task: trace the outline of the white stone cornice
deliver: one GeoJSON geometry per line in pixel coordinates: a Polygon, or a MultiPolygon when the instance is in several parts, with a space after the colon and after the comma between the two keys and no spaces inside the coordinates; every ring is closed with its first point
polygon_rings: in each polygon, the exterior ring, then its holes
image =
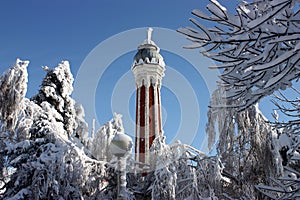
{"type": "Polygon", "coordinates": [[[150,86],[151,84],[151,79],[153,85],[161,85],[161,81],[164,76],[165,67],[157,64],[151,64],[153,63],[144,64],[146,63],[142,64],[139,64],[132,67],[132,70],[134,74],[136,85],[137,88],[142,86],[144,80],[144,85],[146,86],[150,86]]]}
{"type": "Polygon", "coordinates": [[[158,59],[159,58],[153,58],[150,60],[147,56],[145,59],[144,57],[144,61],[141,57],[138,61],[134,60],[132,66],[133,69],[136,65],[147,64],[157,64],[163,67],[165,67],[165,63],[162,57],[158,59]]]}

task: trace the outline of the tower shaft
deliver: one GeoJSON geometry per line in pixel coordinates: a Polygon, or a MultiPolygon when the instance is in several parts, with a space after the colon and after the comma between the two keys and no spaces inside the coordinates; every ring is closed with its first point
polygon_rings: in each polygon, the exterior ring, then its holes
{"type": "Polygon", "coordinates": [[[137,86],[136,95],[136,126],[135,157],[137,161],[145,163],[149,163],[150,157],[149,150],[155,138],[160,134],[162,134],[161,110],[160,105],[161,105],[160,98],[160,85],[157,83],[149,81],[149,82],[142,81],[142,86],[137,86]]]}

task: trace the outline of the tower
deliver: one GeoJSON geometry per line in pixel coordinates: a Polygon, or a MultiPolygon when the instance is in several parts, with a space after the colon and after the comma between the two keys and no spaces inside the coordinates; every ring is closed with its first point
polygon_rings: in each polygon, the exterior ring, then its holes
{"type": "Polygon", "coordinates": [[[135,153],[135,157],[136,161],[141,162],[148,164],[150,163],[150,148],[152,144],[154,139],[160,134],[162,134],[161,102],[160,93],[162,77],[164,76],[165,64],[162,57],[159,53],[160,49],[151,39],[151,35],[153,30],[152,28],[148,28],[146,40],[142,44],[138,46],[138,52],[136,53],[132,67],[132,71],[134,75],[135,79],[136,87],[136,122],[135,153]]]}

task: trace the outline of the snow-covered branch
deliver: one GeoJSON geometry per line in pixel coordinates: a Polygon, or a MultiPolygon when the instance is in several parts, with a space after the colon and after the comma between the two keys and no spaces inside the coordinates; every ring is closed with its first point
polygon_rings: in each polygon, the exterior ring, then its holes
{"type": "Polygon", "coordinates": [[[212,14],[210,16],[199,10],[194,10],[192,13],[197,17],[216,25],[212,28],[207,28],[195,19],[190,20],[199,30],[188,27],[177,30],[193,42],[191,48],[205,48],[202,54],[214,60],[218,63],[215,68],[223,69],[220,84],[226,87],[227,98],[232,99],[241,99],[240,103],[233,106],[243,110],[259,101],[262,98],[269,95],[279,89],[284,89],[288,86],[291,86],[291,81],[299,77],[300,71],[299,63],[300,51],[300,40],[299,2],[294,0],[276,1],[269,1],[271,0],[250,2],[243,1],[237,6],[235,14],[230,14],[227,9],[218,2],[214,0],[207,6],[207,10],[212,14]]]}

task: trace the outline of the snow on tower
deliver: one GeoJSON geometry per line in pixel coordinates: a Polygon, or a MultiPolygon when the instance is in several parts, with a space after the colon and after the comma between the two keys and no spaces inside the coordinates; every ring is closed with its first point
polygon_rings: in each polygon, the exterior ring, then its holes
{"type": "Polygon", "coordinates": [[[136,126],[135,149],[135,157],[136,161],[145,163],[150,165],[150,148],[152,144],[154,139],[160,134],[162,134],[161,102],[160,95],[161,82],[164,75],[165,68],[165,64],[162,57],[159,53],[160,49],[151,39],[151,35],[153,30],[152,28],[148,28],[146,40],[142,44],[138,46],[138,52],[136,53],[132,67],[132,70],[135,78],[136,88],[136,126]]]}

